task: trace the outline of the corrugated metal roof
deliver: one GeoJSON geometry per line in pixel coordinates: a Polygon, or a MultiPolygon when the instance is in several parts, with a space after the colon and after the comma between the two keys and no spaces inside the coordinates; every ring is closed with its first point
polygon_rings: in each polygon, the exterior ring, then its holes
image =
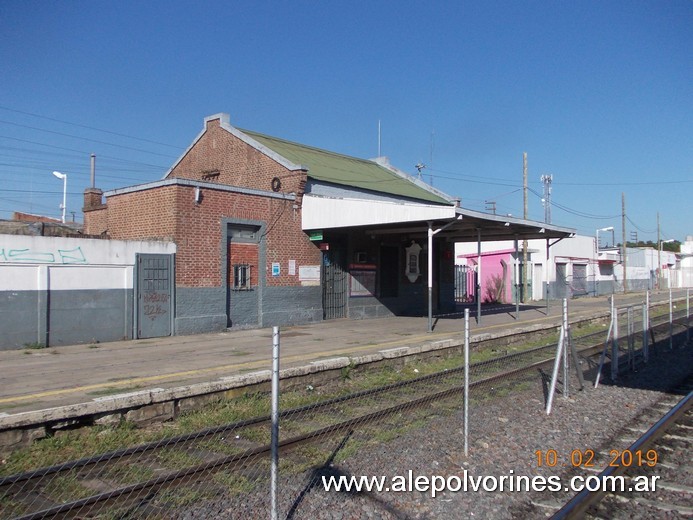
{"type": "Polygon", "coordinates": [[[366,190],[391,194],[414,199],[437,203],[451,204],[450,201],[418,185],[414,182],[395,172],[372,161],[344,155],[292,142],[243,129],[238,129],[266,147],[296,164],[305,165],[308,169],[308,176],[316,180],[359,188],[366,190]]]}

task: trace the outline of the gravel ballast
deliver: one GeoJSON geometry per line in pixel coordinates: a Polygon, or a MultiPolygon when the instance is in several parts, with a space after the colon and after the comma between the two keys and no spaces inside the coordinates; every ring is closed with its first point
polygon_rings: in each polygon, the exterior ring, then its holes
{"type": "MultiPolygon", "coordinates": [[[[577,381],[571,382],[570,398],[555,395],[551,416],[545,413],[545,384],[538,372],[518,390],[494,399],[476,400],[470,412],[468,457],[464,456],[462,412],[438,413],[432,408],[426,422],[405,430],[385,443],[371,444],[341,460],[338,455],[331,466],[321,469],[325,475],[386,476],[389,483],[394,476],[464,477],[465,472],[471,477],[514,475],[564,477],[564,485],[569,475],[591,475],[586,469],[570,469],[570,455],[575,450],[594,450],[596,469],[603,468],[609,461],[598,453],[629,446],[620,436],[624,428],[664,399],[674,383],[690,376],[693,365],[693,347],[677,347],[672,351],[662,348],[652,353],[650,363],[621,377],[615,385],[604,379],[596,390],[588,377],[584,391],[577,391],[577,381]],[[557,467],[538,466],[536,451],[555,450],[560,458],[557,467]]],[[[545,518],[553,512],[536,503],[560,505],[571,496],[565,493],[512,491],[442,491],[434,499],[429,491],[343,493],[324,490],[320,482],[310,486],[308,474],[287,478],[285,473],[279,480],[279,518],[332,519],[423,519],[456,518],[490,519],[545,518]]],[[[265,518],[269,516],[269,489],[200,501],[177,510],[177,519],[265,518]]],[[[685,518],[676,512],[663,514],[653,509],[625,507],[621,518],[685,518]]],[[[477,398],[490,392],[490,387],[475,389],[477,398]]],[[[657,502],[657,491],[642,497],[657,502]]],[[[324,441],[336,446],[340,439],[332,437],[324,441]]],[[[400,420],[404,422],[408,419],[404,413],[400,420]]]]}

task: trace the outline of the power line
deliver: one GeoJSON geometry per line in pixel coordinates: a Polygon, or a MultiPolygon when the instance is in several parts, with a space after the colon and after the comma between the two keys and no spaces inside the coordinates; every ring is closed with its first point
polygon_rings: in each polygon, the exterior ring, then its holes
{"type": "Polygon", "coordinates": [[[627,220],[639,231],[643,233],[649,234],[653,234],[657,232],[656,230],[648,231],[650,230],[644,230],[637,225],[630,217],[626,216],[627,220]]]}
{"type": "MultiPolygon", "coordinates": [[[[608,216],[604,215],[599,215],[591,214],[587,213],[567,207],[558,203],[553,200],[550,200],[551,205],[568,213],[585,218],[596,219],[612,219],[617,218],[621,215],[612,215],[608,216]]],[[[539,193],[534,190],[530,188],[528,189],[536,196],[541,199],[542,197],[539,193]]]]}
{"type": "Polygon", "coordinates": [[[672,184],[693,183],[693,180],[685,180],[663,181],[658,181],[629,182],[600,183],[587,183],[581,182],[577,183],[565,182],[558,182],[554,184],[569,186],[581,186],[585,187],[600,186],[632,186],[651,185],[672,184]]]}
{"type": "MultiPolygon", "coordinates": [[[[436,175],[436,177],[449,179],[460,180],[466,180],[470,182],[476,182],[469,179],[481,179],[481,181],[475,181],[480,182],[489,183],[488,177],[484,176],[465,174],[444,170],[437,169],[428,167],[430,171],[436,172],[447,173],[445,174],[455,175],[455,177],[448,177],[436,175]]],[[[513,186],[519,184],[513,179],[507,179],[501,178],[495,180],[500,181],[510,182],[509,186],[513,186]]]]}
{"type": "Polygon", "coordinates": [[[12,112],[39,118],[51,121],[96,131],[116,136],[164,146],[179,150],[183,150],[182,147],[143,138],[132,136],[90,126],[57,119],[29,112],[12,109],[8,107],[0,106],[0,109],[12,112]]]}
{"type": "MultiPolygon", "coordinates": [[[[8,136],[0,134],[0,138],[3,138],[21,142],[62,150],[74,152],[84,155],[89,155],[91,152],[54,145],[8,136]]],[[[99,154],[99,158],[106,158],[122,162],[141,165],[150,167],[159,168],[163,170],[168,170],[169,166],[154,165],[152,164],[115,157],[107,155],[99,154]]]]}
{"type": "Polygon", "coordinates": [[[3,120],[0,120],[0,123],[2,123],[28,129],[76,139],[125,149],[163,157],[170,157],[170,155],[163,154],[147,150],[108,142],[64,133],[50,130],[48,130],[3,120]]]}

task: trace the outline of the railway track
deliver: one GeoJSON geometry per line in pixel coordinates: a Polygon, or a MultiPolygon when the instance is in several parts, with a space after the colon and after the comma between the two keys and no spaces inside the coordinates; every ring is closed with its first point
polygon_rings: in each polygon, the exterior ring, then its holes
{"type": "MultiPolygon", "coordinates": [[[[142,511],[157,493],[168,492],[185,484],[194,488],[222,473],[241,487],[266,480],[270,427],[270,416],[262,416],[120,450],[113,451],[23,473],[0,477],[0,519],[76,518],[109,517],[113,512],[134,508],[142,511]]],[[[295,408],[282,412],[282,431],[280,448],[284,453],[329,435],[337,435],[402,412],[438,403],[463,391],[463,367],[428,375],[295,408]]],[[[553,344],[472,364],[470,373],[473,386],[508,384],[509,380],[550,366],[555,349],[553,344]]],[[[583,359],[600,353],[602,332],[575,339],[583,359]]]]}
{"type": "Polygon", "coordinates": [[[687,381],[672,390],[674,395],[669,395],[627,427],[613,442],[614,448],[598,454],[611,463],[601,470],[594,470],[594,484],[605,481],[621,483],[613,479],[623,477],[624,489],[619,486],[592,491],[582,490],[552,515],[552,520],[587,519],[665,518],[688,518],[693,516],[693,469],[690,455],[693,450],[693,378],[689,377],[687,381]],[[683,392],[684,398],[677,398],[683,392]],[[664,416],[657,416],[664,410],[664,416]],[[628,446],[620,449],[619,445],[628,446]]]}

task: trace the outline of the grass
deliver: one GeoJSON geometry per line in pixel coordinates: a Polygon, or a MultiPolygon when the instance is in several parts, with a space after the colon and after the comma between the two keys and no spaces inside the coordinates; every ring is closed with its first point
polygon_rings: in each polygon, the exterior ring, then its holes
{"type": "Polygon", "coordinates": [[[154,437],[151,433],[136,429],[132,424],[124,423],[114,428],[99,426],[83,430],[67,431],[55,436],[49,437],[33,443],[31,446],[13,452],[5,458],[5,463],[0,466],[0,475],[8,475],[77,459],[138,444],[154,437]]]}
{"type": "Polygon", "coordinates": [[[233,496],[246,494],[253,491],[258,484],[250,480],[245,476],[233,474],[226,471],[219,471],[213,475],[213,481],[221,485],[233,496]]]}
{"type": "Polygon", "coordinates": [[[25,343],[24,345],[24,349],[33,350],[46,349],[49,347],[45,344],[40,342],[33,342],[31,343],[25,343]]]}
{"type": "MultiPolygon", "coordinates": [[[[146,428],[138,428],[126,422],[115,427],[99,426],[63,432],[59,435],[40,440],[28,447],[14,452],[6,458],[6,463],[0,466],[0,475],[7,475],[94,455],[122,448],[169,437],[198,431],[209,427],[231,423],[250,418],[270,415],[270,400],[267,394],[248,394],[231,399],[222,399],[181,415],[174,421],[146,428]]],[[[315,403],[354,392],[377,388],[383,386],[461,367],[463,363],[462,354],[425,361],[409,360],[401,367],[385,366],[377,370],[363,370],[352,363],[343,370],[340,380],[316,389],[309,384],[304,388],[282,393],[279,408],[285,410],[315,403]]],[[[509,352],[519,352],[536,346],[529,343],[525,345],[501,348],[493,347],[475,350],[471,354],[472,362],[489,360],[509,352]]],[[[245,429],[241,434],[243,439],[258,442],[269,442],[269,433],[266,428],[245,429]]],[[[109,387],[92,393],[91,395],[108,395],[138,388],[139,387],[109,387]]],[[[185,463],[184,457],[177,451],[178,455],[168,454],[166,464],[176,465],[185,463]]],[[[220,452],[237,453],[232,445],[226,445],[220,452]]],[[[542,339],[541,345],[549,343],[551,339],[542,339]]],[[[289,432],[289,425],[287,420],[285,432],[289,432]]]]}
{"type": "Polygon", "coordinates": [[[0,518],[13,518],[21,515],[27,512],[27,505],[12,499],[11,497],[5,496],[0,496],[0,512],[3,516],[0,518]]]}
{"type": "Polygon", "coordinates": [[[192,487],[176,487],[175,489],[167,490],[158,494],[156,498],[156,502],[164,506],[175,508],[179,508],[192,505],[202,500],[208,499],[212,499],[213,495],[210,491],[191,488],[192,487]]]}
{"type": "Polygon", "coordinates": [[[131,463],[126,461],[121,464],[107,468],[107,469],[103,476],[105,478],[123,485],[133,484],[145,481],[150,480],[155,476],[154,470],[148,467],[131,463]]]}
{"type": "Polygon", "coordinates": [[[82,485],[79,481],[75,472],[70,472],[50,479],[43,489],[43,493],[49,496],[51,500],[58,503],[65,502],[88,497],[94,494],[94,491],[82,485]]]}
{"type": "Polygon", "coordinates": [[[202,462],[200,458],[184,450],[180,450],[175,448],[165,448],[156,452],[156,460],[163,466],[170,469],[179,469],[196,465],[202,462]]]}

